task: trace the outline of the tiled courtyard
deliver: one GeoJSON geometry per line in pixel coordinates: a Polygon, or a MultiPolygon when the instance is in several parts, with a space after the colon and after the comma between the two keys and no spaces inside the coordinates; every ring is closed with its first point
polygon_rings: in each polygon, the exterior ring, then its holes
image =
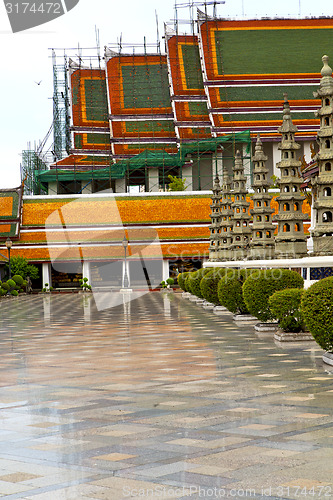
{"type": "Polygon", "coordinates": [[[182,298],[180,294],[153,292],[114,307],[109,307],[119,294],[106,294],[102,309],[98,312],[93,295],[69,294],[47,296],[37,295],[0,300],[1,375],[0,380],[0,497],[11,499],[57,500],[62,499],[185,498],[267,498],[276,499],[333,498],[333,369],[321,362],[322,350],[313,342],[279,345],[268,335],[256,334],[252,326],[237,326],[229,314],[218,316],[182,298]]]}

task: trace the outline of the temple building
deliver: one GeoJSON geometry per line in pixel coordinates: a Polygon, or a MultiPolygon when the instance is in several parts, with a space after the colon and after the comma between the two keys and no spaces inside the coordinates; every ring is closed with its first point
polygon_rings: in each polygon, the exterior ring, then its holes
{"type": "Polygon", "coordinates": [[[328,64],[328,56],[324,55],[322,59],[324,64],[321,71],[322,79],[321,77],[320,87],[316,93],[316,97],[320,97],[321,101],[321,107],[317,113],[320,118],[320,129],[317,135],[317,142],[319,150],[315,158],[317,164],[318,172],[312,182],[312,187],[315,199],[314,206],[315,214],[314,229],[312,230],[313,246],[314,255],[333,255],[333,249],[333,162],[333,85],[332,70],[328,64]]]}
{"type": "Polygon", "coordinates": [[[250,212],[253,218],[252,227],[252,237],[250,245],[250,253],[249,258],[254,259],[272,259],[274,255],[274,237],[275,227],[272,222],[271,216],[274,211],[271,207],[271,203],[272,197],[268,190],[271,184],[269,181],[268,170],[265,165],[267,157],[264,153],[259,133],[255,147],[255,152],[252,158],[253,164],[253,182],[252,186],[253,190],[253,208],[250,212]]]}

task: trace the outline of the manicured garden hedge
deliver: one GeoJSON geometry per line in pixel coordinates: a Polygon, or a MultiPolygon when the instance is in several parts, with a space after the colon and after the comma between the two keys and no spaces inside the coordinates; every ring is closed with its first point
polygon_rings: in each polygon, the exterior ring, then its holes
{"type": "Polygon", "coordinates": [[[268,299],[275,291],[291,288],[304,288],[304,280],[297,272],[284,269],[267,269],[254,272],[245,280],[243,287],[243,294],[244,300],[249,312],[263,322],[271,321],[275,318],[269,307],[268,299]]]}
{"type": "Polygon", "coordinates": [[[281,329],[287,332],[299,332],[305,329],[305,325],[301,309],[301,301],[304,290],[299,288],[294,288],[292,289],[288,289],[276,291],[273,295],[269,297],[269,306],[272,313],[273,317],[279,321],[279,325],[281,329]]]}
{"type": "Polygon", "coordinates": [[[201,291],[200,284],[200,283],[202,279],[207,273],[211,271],[211,268],[202,268],[198,270],[188,274],[187,278],[186,279],[186,287],[190,293],[200,298],[204,298],[201,291]]]}
{"type": "Polygon", "coordinates": [[[177,277],[177,280],[178,284],[182,290],[186,292],[187,291],[185,285],[185,281],[189,273],[190,272],[182,272],[184,273],[180,273],[177,277]]]}
{"type": "Polygon", "coordinates": [[[203,298],[207,301],[216,305],[220,305],[218,294],[218,284],[221,278],[225,276],[225,274],[230,270],[227,268],[214,268],[204,275],[200,282],[200,287],[203,298]]]}
{"type": "Polygon", "coordinates": [[[235,314],[248,314],[248,309],[244,301],[242,290],[242,287],[245,281],[250,274],[254,271],[250,269],[230,269],[225,275],[218,283],[218,297],[220,304],[227,308],[231,312],[235,314]]]}
{"type": "Polygon", "coordinates": [[[333,352],[333,277],[328,277],[317,282],[310,286],[303,294],[301,305],[302,312],[307,326],[317,343],[326,351],[333,352]]]}

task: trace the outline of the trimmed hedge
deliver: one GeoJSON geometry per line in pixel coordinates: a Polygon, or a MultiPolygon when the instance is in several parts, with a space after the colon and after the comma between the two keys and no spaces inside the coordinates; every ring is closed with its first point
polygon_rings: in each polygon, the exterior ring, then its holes
{"type": "Polygon", "coordinates": [[[256,317],[263,322],[271,321],[275,318],[269,307],[269,298],[275,291],[291,288],[304,288],[304,279],[295,271],[283,269],[267,269],[254,272],[245,280],[243,287],[243,294],[244,300],[250,314],[256,317]]]}
{"type": "Polygon", "coordinates": [[[248,309],[244,301],[242,290],[243,285],[248,276],[255,271],[251,269],[230,269],[226,274],[218,283],[218,296],[219,302],[231,312],[235,314],[248,314],[248,309]]]}
{"type": "Polygon", "coordinates": [[[301,303],[302,313],[308,328],[317,343],[326,351],[333,352],[333,277],[327,277],[313,284],[304,292],[301,303]]]}
{"type": "Polygon", "coordinates": [[[215,268],[204,275],[200,282],[200,288],[203,298],[207,301],[216,305],[220,305],[218,294],[218,283],[225,275],[229,270],[228,268],[215,268]]]}
{"type": "Polygon", "coordinates": [[[304,331],[305,325],[301,309],[301,300],[305,290],[298,288],[288,289],[276,291],[273,295],[269,297],[269,306],[273,316],[278,320],[281,328],[282,329],[287,332],[297,332],[304,331]]]}
{"type": "Polygon", "coordinates": [[[185,286],[185,282],[187,275],[188,277],[189,272],[182,272],[184,273],[180,273],[177,277],[177,281],[181,289],[186,292],[187,291],[185,286]]]}
{"type": "Polygon", "coordinates": [[[198,270],[190,273],[189,274],[186,279],[186,286],[190,293],[200,298],[204,298],[201,291],[200,284],[200,283],[202,279],[207,273],[211,271],[211,268],[202,268],[198,270]]]}

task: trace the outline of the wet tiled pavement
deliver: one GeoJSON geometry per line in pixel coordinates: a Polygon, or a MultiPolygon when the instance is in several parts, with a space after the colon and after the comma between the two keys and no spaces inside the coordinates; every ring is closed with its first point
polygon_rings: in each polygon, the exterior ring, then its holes
{"type": "Polygon", "coordinates": [[[119,500],[125,498],[267,498],[276,499],[333,498],[333,370],[321,361],[322,350],[313,342],[278,345],[270,335],[257,335],[252,326],[236,326],[229,314],[218,316],[182,298],[180,294],[154,292],[117,306],[97,311],[93,295],[66,294],[46,296],[40,295],[1,300],[0,307],[0,497],[11,499],[96,499],[119,500]]]}

